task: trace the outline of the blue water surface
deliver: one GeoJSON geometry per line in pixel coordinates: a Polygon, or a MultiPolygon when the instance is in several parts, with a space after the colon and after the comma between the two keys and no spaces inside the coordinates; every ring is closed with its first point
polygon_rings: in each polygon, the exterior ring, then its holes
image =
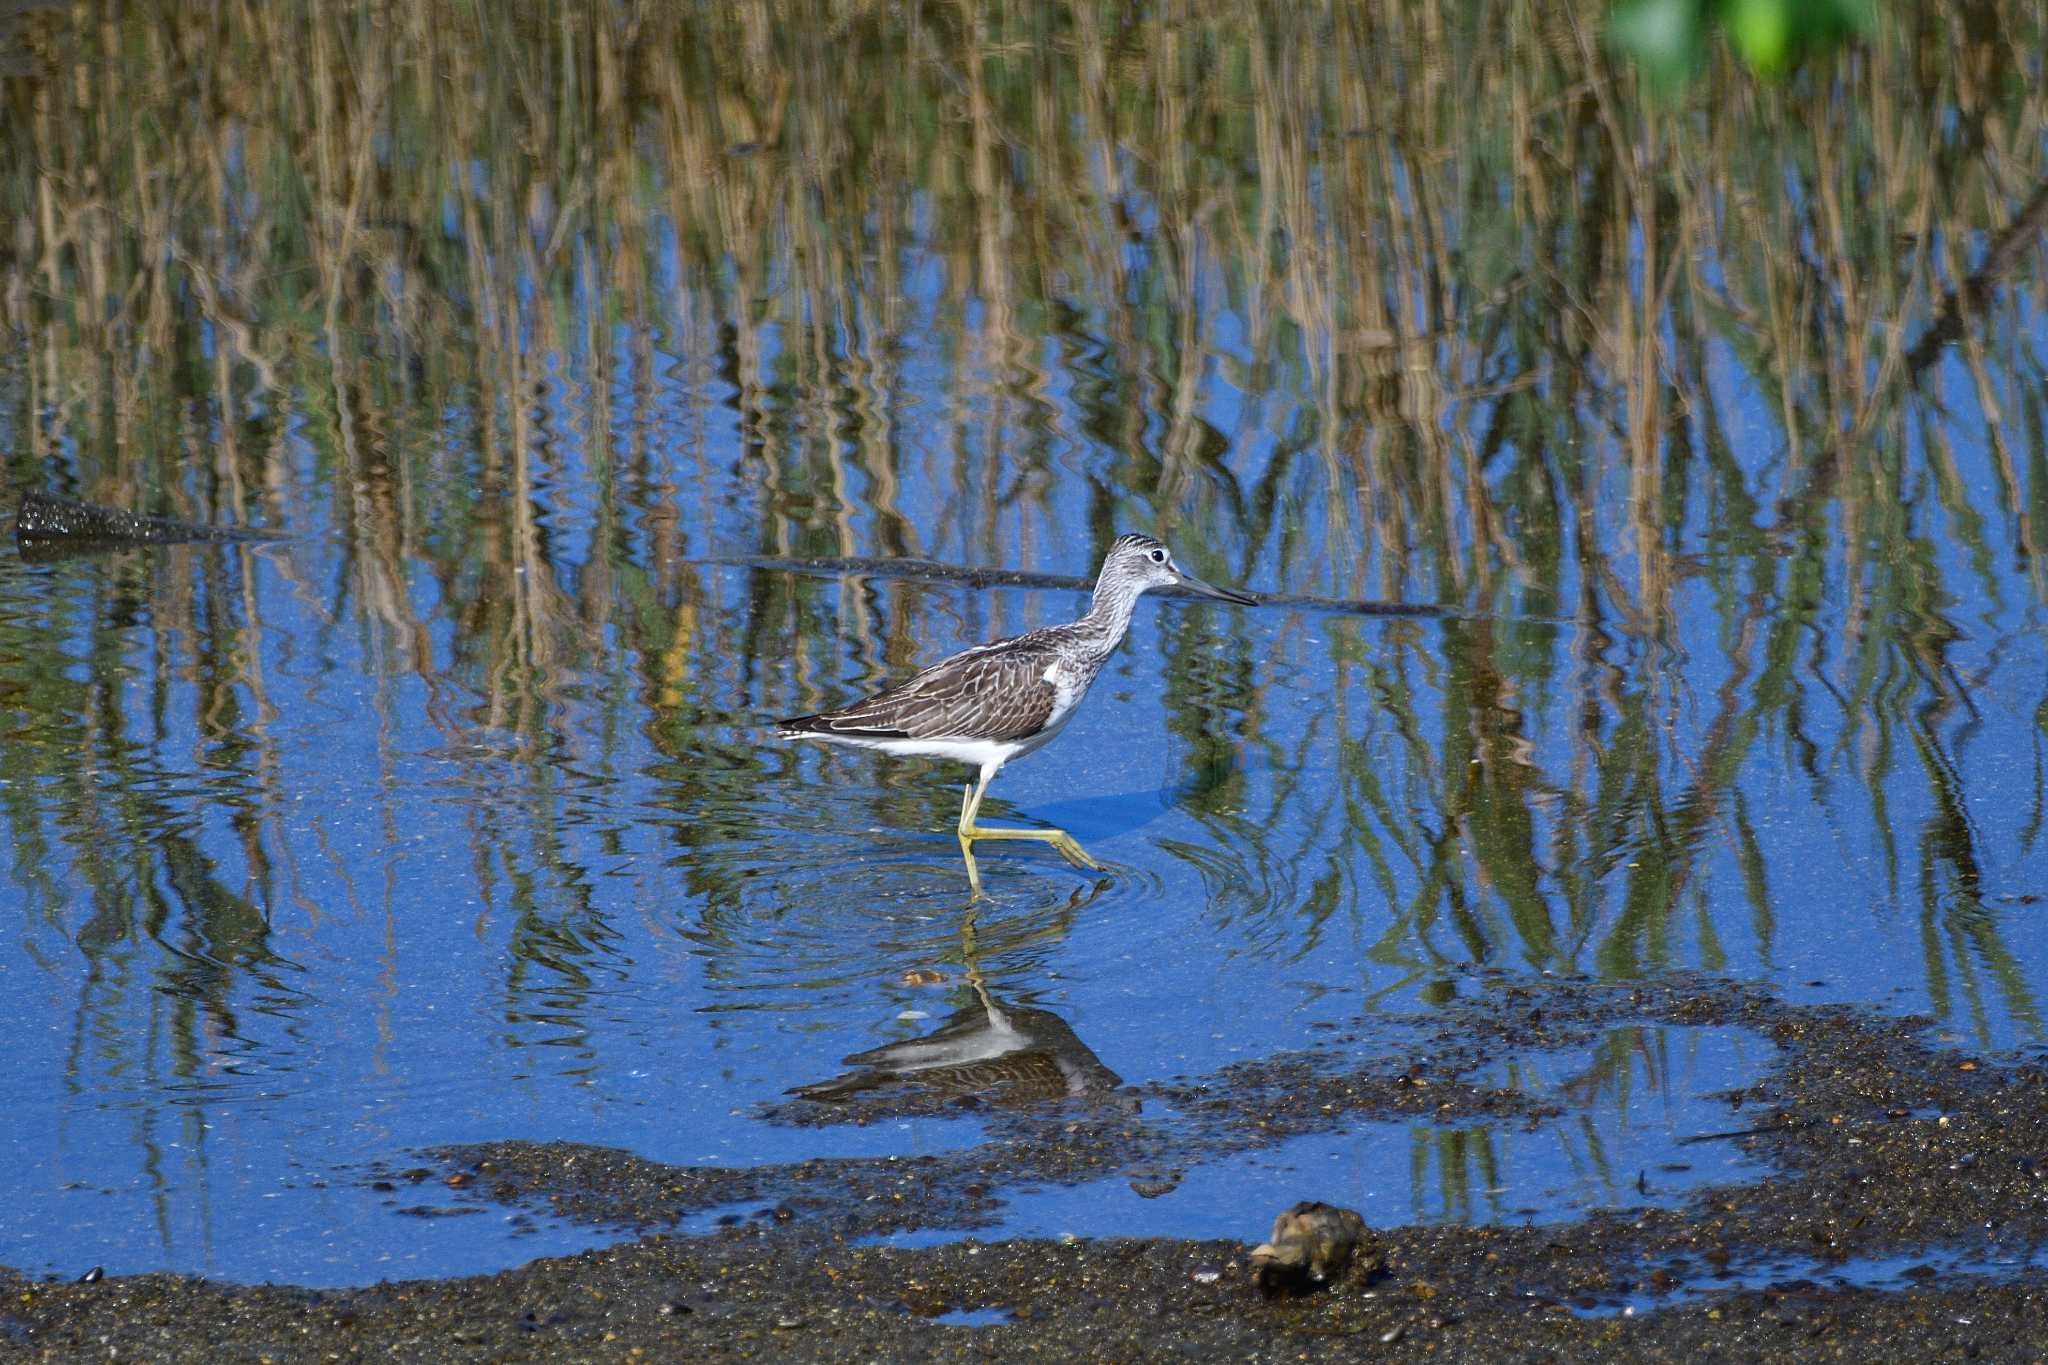
{"type": "MultiPolygon", "coordinates": [[[[1056,1016],[1130,1087],[1323,1044],[1334,1026],[1428,1014],[1472,971],[1633,981],[1698,969],[1795,999],[1920,1014],[1973,1050],[2039,1049],[2048,969],[2043,610],[2038,289],[2005,299],[1990,349],[1945,355],[1850,441],[1784,415],[1817,385],[1718,314],[1644,451],[1585,355],[1454,317],[1399,363],[1311,318],[1207,217],[1169,250],[1156,196],[1136,183],[1109,252],[1066,255],[1010,298],[966,265],[960,226],[921,199],[886,242],[869,214],[830,215],[858,247],[826,290],[799,222],[762,228],[767,270],[698,271],[665,254],[706,229],[655,205],[637,274],[596,228],[544,259],[457,242],[510,281],[468,338],[490,383],[450,380],[390,302],[389,330],[266,318],[274,372],[120,351],[175,398],[135,408],[77,372],[51,392],[34,344],[0,355],[0,429],[17,483],[284,530],[287,540],[142,548],[53,560],[0,551],[0,966],[11,1022],[0,1064],[0,1262],[37,1274],[166,1270],[321,1285],[488,1270],[628,1234],[372,1182],[433,1145],[514,1139],[608,1144],[660,1162],[724,1166],[966,1149],[989,1135],[980,1113],[798,1128],[765,1112],[857,1052],[921,1034],[986,988],[1056,1016]],[[1266,596],[1250,608],[1154,596],[1058,743],[1000,774],[982,819],[1068,829],[1107,870],[1080,870],[1035,845],[985,847],[973,906],[954,834],[962,768],[777,742],[771,720],[843,703],[967,644],[1073,618],[1113,537],[1158,533],[1193,573],[1266,596]],[[926,566],[1050,576],[988,584],[926,566]]],[[[1375,1221],[1555,1221],[1769,1174],[1737,1149],[1681,1144],[1727,1121],[1713,1095],[1764,1075],[1775,1053],[1750,1036],[1643,1025],[1641,1045],[1609,1055],[1527,1055],[1489,1083],[1549,1088],[1565,1117],[1543,1123],[1364,1123],[1196,1165],[1152,1197],[1129,1183],[1005,1190],[1000,1234],[1260,1236],[1280,1204],[1326,1197],[1375,1221]]],[[[482,167],[452,180],[433,232],[461,239],[463,198],[494,193],[482,167]]],[[[1318,199],[1323,248],[1348,252],[1318,199]]]]}

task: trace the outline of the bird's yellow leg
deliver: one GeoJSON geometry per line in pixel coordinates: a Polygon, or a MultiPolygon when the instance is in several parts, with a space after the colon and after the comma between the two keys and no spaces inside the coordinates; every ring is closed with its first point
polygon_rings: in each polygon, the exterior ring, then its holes
{"type": "Polygon", "coordinates": [[[963,835],[960,839],[963,860],[968,874],[970,885],[970,900],[978,898],[982,892],[978,869],[977,861],[972,850],[972,842],[963,835]]]}
{"type": "Polygon", "coordinates": [[[957,832],[968,867],[971,886],[979,893],[979,880],[971,845],[978,840],[1022,840],[1046,843],[1076,867],[1097,870],[1103,869],[1069,833],[1056,829],[1032,829],[978,826],[975,822],[981,800],[996,770],[984,769],[979,781],[968,785],[957,832]]]}
{"type": "Polygon", "coordinates": [[[985,773],[979,784],[971,782],[966,786],[961,815],[957,830],[963,858],[969,878],[971,899],[980,897],[981,887],[977,863],[972,850],[971,832],[973,828],[972,817],[979,804],[980,791],[992,775],[985,773]]]}

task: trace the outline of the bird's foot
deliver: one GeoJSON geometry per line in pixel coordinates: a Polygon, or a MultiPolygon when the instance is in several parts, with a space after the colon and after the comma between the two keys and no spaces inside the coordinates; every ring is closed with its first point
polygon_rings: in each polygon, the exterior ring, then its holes
{"type": "Polygon", "coordinates": [[[1092,858],[1071,835],[1062,830],[968,826],[958,831],[964,854],[969,862],[971,882],[978,888],[978,877],[974,872],[971,845],[981,840],[1020,840],[1046,843],[1075,867],[1098,871],[1105,870],[1103,865],[1092,858]]]}
{"type": "Polygon", "coordinates": [[[1047,840],[1070,864],[1078,868],[1097,871],[1105,870],[1103,865],[1092,858],[1078,842],[1062,831],[1056,831],[1059,837],[1047,840]]]}

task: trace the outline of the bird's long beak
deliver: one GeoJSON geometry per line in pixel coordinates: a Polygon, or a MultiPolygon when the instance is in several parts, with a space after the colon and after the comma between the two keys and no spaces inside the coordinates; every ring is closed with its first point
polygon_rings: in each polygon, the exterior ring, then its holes
{"type": "Polygon", "coordinates": [[[1207,583],[1175,568],[1176,586],[1199,595],[1240,605],[1253,605],[1258,600],[1253,596],[1237,590],[1218,587],[1207,583]]]}

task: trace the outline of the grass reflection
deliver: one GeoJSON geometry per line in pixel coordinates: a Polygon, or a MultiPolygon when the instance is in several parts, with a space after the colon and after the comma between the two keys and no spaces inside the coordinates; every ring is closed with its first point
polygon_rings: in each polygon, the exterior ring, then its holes
{"type": "MultiPolygon", "coordinates": [[[[2021,833],[2000,817],[2010,756],[2041,749],[2041,536],[2048,512],[2039,237],[2048,209],[2048,18],[2031,6],[1887,10],[1866,46],[1767,87],[1724,59],[1669,103],[1646,102],[1599,42],[1599,5],[1293,6],[634,4],[185,6],[137,1],[29,16],[1,82],[0,415],[7,481],[175,515],[291,527],[298,549],[129,558],[13,579],[1,604],[0,696],[10,704],[5,858],[38,961],[138,940],[152,919],[183,918],[222,971],[179,977],[184,999],[285,990],[264,935],[344,912],[298,889],[327,866],[395,925],[408,907],[397,857],[332,847],[290,808],[319,742],[280,734],[360,679],[370,695],[347,715],[369,825],[399,845],[423,779],[457,788],[467,919],[506,936],[495,1006],[511,1033],[585,1045],[646,921],[698,948],[719,987],[846,987],[907,946],[882,929],[850,946],[787,905],[848,875],[856,830],[899,830],[856,902],[918,909],[918,832],[944,828],[953,788],[761,750],[753,717],[815,709],[955,645],[1051,620],[1059,598],[734,567],[733,558],[902,557],[1073,574],[1118,530],[1170,527],[1196,573],[1292,593],[1440,606],[1441,620],[1366,620],[1291,605],[1224,620],[1163,613],[1156,639],[1180,823],[1145,844],[1196,869],[1233,950],[1291,960],[1349,941],[1372,990],[1469,960],[1627,977],[1681,964],[1775,969],[1803,915],[1912,920],[1931,1007],[1976,1032],[2043,1026],[2007,895],[2030,874],[2043,809],[2037,775],[2021,833]],[[1834,861],[1857,889],[1827,900],[1811,864],[1834,861]]],[[[133,1049],[190,1053],[208,1024],[181,1017],[173,1046],[133,1023],[133,1049]]]]}

